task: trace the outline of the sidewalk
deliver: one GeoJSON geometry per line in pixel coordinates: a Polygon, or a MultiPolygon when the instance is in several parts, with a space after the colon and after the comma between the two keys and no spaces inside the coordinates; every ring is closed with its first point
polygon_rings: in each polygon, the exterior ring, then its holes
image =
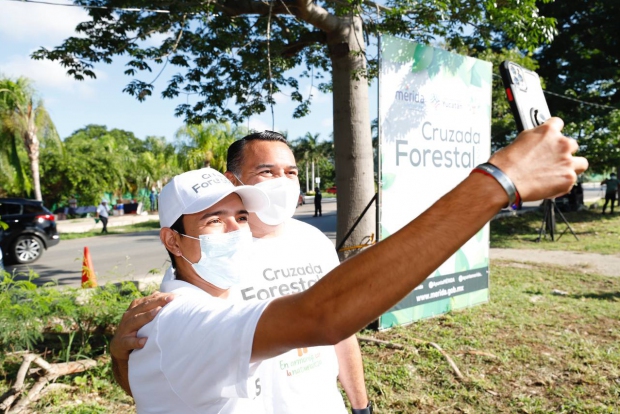
{"type": "MultiPolygon", "coordinates": [[[[81,233],[101,229],[103,224],[99,223],[95,223],[95,218],[84,218],[80,219],[60,220],[56,221],[57,227],[59,233],[81,233]]],[[[149,221],[159,221],[159,217],[157,213],[152,213],[143,215],[129,214],[121,216],[109,216],[108,228],[124,226],[149,221]]]]}
{"type": "Polygon", "coordinates": [[[540,250],[530,249],[516,249],[490,248],[490,260],[504,260],[516,263],[535,263],[578,268],[581,272],[614,277],[620,277],[620,256],[616,255],[605,255],[594,253],[585,253],[570,251],[540,250]]]}

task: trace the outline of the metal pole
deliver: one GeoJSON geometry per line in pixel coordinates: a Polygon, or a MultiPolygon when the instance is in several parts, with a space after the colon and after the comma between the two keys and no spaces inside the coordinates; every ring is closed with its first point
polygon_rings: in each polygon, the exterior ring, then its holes
{"type": "Polygon", "coordinates": [[[377,176],[376,207],[376,224],[375,241],[381,241],[381,209],[382,191],[381,168],[382,170],[381,159],[382,126],[381,117],[381,73],[382,67],[381,62],[382,58],[381,47],[382,47],[381,35],[378,36],[378,62],[377,97],[378,100],[377,105],[377,149],[377,176]]]}

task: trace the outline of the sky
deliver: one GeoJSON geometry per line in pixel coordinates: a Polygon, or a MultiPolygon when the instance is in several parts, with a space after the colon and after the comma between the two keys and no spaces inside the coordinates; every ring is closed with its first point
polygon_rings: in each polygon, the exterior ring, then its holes
{"type": "MultiPolygon", "coordinates": [[[[0,0],[0,75],[12,78],[24,76],[32,80],[62,139],[88,124],[106,125],[109,129],[118,128],[133,132],[137,137],[143,139],[148,135],[162,136],[173,142],[175,132],[183,125],[183,119],[174,116],[174,109],[178,104],[187,102],[185,97],[174,99],[162,99],[160,94],[170,76],[177,72],[177,68],[168,66],[156,82],[153,96],[142,102],[122,91],[132,78],[124,75],[124,60],[119,60],[110,65],[103,64],[95,65],[96,80],[77,81],[66,75],[66,70],[56,62],[32,60],[29,56],[40,47],[52,48],[61,44],[63,40],[73,35],[76,24],[88,20],[87,12],[77,7],[69,7],[0,0]]],[[[271,111],[251,117],[244,125],[256,130],[266,130],[287,131],[290,140],[300,137],[308,132],[319,135],[320,140],[328,139],[332,131],[332,97],[312,88],[313,102],[310,115],[300,119],[292,119],[294,107],[285,95],[275,95],[275,124],[272,128],[271,111]]],[[[376,118],[376,88],[370,89],[371,119],[376,118]]],[[[156,75],[157,71],[140,77],[142,81],[151,81],[156,75]]],[[[301,90],[305,97],[311,90],[308,82],[301,90]]],[[[69,3],[65,0],[50,0],[59,3],[69,3]]]]}

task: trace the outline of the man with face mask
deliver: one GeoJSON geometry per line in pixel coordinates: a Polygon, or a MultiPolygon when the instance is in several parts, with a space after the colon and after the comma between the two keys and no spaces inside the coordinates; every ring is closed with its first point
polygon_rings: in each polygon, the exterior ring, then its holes
{"type": "MultiPolygon", "coordinates": [[[[264,191],[270,199],[270,208],[250,214],[249,222],[254,240],[251,255],[246,259],[250,264],[232,298],[242,301],[263,301],[306,290],[340,263],[332,242],[316,228],[292,218],[296,208],[299,192],[298,170],[293,153],[283,135],[269,131],[249,135],[231,145],[228,151],[226,177],[236,185],[251,185],[264,191]]],[[[347,413],[335,379],[339,378],[355,414],[366,414],[370,412],[364,381],[361,355],[355,335],[334,346],[294,350],[282,355],[270,362],[271,371],[262,383],[264,399],[270,413],[347,413]]],[[[122,386],[125,382],[126,374],[118,359],[113,358],[115,376],[122,386]]],[[[163,280],[173,280],[174,275],[169,269],[163,280]]]]}
{"type": "MultiPolygon", "coordinates": [[[[249,135],[233,143],[228,151],[226,176],[236,185],[252,185],[265,191],[271,202],[269,209],[250,214],[250,225],[254,239],[251,269],[241,281],[239,292],[242,301],[267,300],[306,290],[340,263],[333,244],[324,234],[314,227],[292,218],[296,208],[300,191],[296,161],[285,137],[276,132],[265,131],[249,135]]],[[[274,413],[347,413],[337,386],[338,377],[355,413],[367,414],[370,410],[365,387],[361,354],[356,338],[353,336],[334,346],[294,350],[279,356],[271,362],[271,379],[264,382],[265,401],[273,403],[268,411],[274,413]]]]}
{"type": "MultiPolygon", "coordinates": [[[[233,195],[219,197],[216,204],[180,201],[174,214],[165,213],[168,204],[162,191],[162,225],[180,220],[184,228],[162,228],[161,238],[177,266],[176,279],[164,282],[161,289],[181,295],[157,314],[154,321],[143,328],[139,334],[150,336],[144,348],[131,355],[131,382],[140,412],[258,412],[258,404],[249,411],[239,410],[240,399],[263,396],[263,379],[272,377],[271,364],[252,365],[296,348],[303,354],[305,347],[335,344],[350,336],[391,307],[417,286],[503,207],[521,199],[527,201],[551,197],[568,191],[579,174],[587,168],[587,160],[570,156],[578,147],[576,142],[560,135],[561,121],[555,118],[540,127],[523,133],[510,146],[494,155],[488,163],[477,167],[470,176],[419,217],[386,240],[347,261],[303,292],[260,301],[217,301],[206,296],[227,296],[226,286],[234,284],[240,273],[238,265],[251,262],[240,260],[244,253],[234,246],[244,246],[243,237],[233,232],[240,230],[245,217],[243,208],[233,195]],[[218,229],[222,233],[232,233],[213,238],[206,236],[218,229]],[[212,263],[218,270],[217,274],[208,270],[212,263]],[[198,212],[198,205],[207,209],[198,212]]],[[[202,189],[215,189],[210,183],[179,179],[173,187],[190,187],[184,190],[166,192],[184,200],[202,189]]],[[[226,186],[221,179],[217,178],[218,186],[226,186]]],[[[216,174],[210,173],[209,180],[215,180],[216,174]]],[[[297,369],[284,365],[281,369],[297,369]]],[[[203,191],[198,198],[207,197],[203,191]]]]}

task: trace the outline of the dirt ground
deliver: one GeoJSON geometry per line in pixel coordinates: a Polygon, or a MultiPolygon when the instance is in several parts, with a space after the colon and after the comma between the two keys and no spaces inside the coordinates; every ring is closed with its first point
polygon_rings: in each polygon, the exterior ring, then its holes
{"type": "Polygon", "coordinates": [[[583,253],[567,251],[534,250],[532,249],[513,249],[491,248],[490,253],[490,259],[507,260],[520,263],[540,263],[577,268],[586,274],[596,274],[615,277],[620,276],[620,255],[604,255],[593,253],[583,253]]]}

